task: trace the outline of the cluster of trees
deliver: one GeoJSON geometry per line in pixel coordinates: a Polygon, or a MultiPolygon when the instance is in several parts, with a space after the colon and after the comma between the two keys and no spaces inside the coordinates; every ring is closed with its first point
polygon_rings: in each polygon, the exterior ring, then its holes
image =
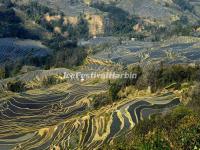
{"type": "Polygon", "coordinates": [[[0,32],[0,37],[16,37],[26,39],[39,39],[39,35],[32,33],[27,29],[25,28],[23,20],[18,16],[17,15],[14,9],[15,5],[11,0],[0,0],[0,3],[3,4],[0,11],[0,27],[1,25],[0,32]]]}
{"type": "Polygon", "coordinates": [[[73,68],[71,67],[82,65],[83,62],[87,56],[87,52],[86,47],[83,47],[77,46],[77,41],[75,40],[67,40],[63,37],[58,35],[55,35],[55,37],[53,39],[45,41],[44,44],[49,46],[50,48],[54,50],[53,54],[50,58],[48,62],[46,64],[46,68],[53,67],[62,67],[73,68]]]}
{"type": "MultiPolygon", "coordinates": [[[[154,66],[146,68],[141,68],[140,66],[136,66],[126,71],[137,74],[137,78],[135,79],[129,79],[131,78],[114,80],[107,81],[110,86],[109,91],[105,93],[97,94],[99,95],[94,95],[93,100],[93,105],[95,109],[112,103],[120,100],[119,92],[129,86],[133,86],[135,89],[140,90],[145,90],[149,88],[147,87],[151,87],[151,92],[156,92],[163,89],[163,88],[167,88],[170,85],[174,84],[175,85],[170,88],[176,89],[180,89],[182,83],[187,82],[191,83],[200,81],[200,68],[199,64],[194,67],[187,66],[181,65],[167,65],[165,66],[161,64],[160,66],[154,66]]],[[[199,101],[198,97],[200,92],[199,87],[198,85],[197,88],[187,95],[190,95],[191,99],[193,99],[192,103],[188,104],[192,106],[193,106],[197,103],[200,104],[199,101]]]]}
{"type": "Polygon", "coordinates": [[[1,25],[0,31],[0,35],[1,39],[3,37],[18,37],[23,38],[28,36],[29,34],[23,26],[21,19],[17,16],[16,15],[15,11],[11,8],[7,7],[9,8],[1,9],[0,12],[0,27],[1,25]]]}
{"type": "Polygon", "coordinates": [[[102,106],[106,106],[107,105],[112,104],[113,101],[112,100],[109,96],[110,95],[106,92],[107,93],[101,93],[93,96],[92,103],[93,101],[92,106],[93,106],[95,110],[102,107],[102,106]]]}
{"type": "Polygon", "coordinates": [[[82,15],[80,15],[78,21],[77,25],[75,26],[74,26],[70,24],[66,25],[67,26],[62,27],[62,31],[65,32],[66,32],[70,35],[68,37],[73,40],[76,39],[74,40],[81,39],[87,39],[89,36],[89,28],[88,23],[84,18],[82,15]]]}
{"type": "Polygon", "coordinates": [[[193,23],[193,24],[189,22],[189,20],[187,16],[184,15],[180,17],[180,19],[173,22],[169,25],[164,27],[160,27],[152,25],[145,25],[145,30],[149,32],[153,33],[151,37],[152,41],[160,41],[164,39],[168,39],[170,37],[175,35],[175,36],[179,35],[180,36],[193,36],[195,33],[195,29],[199,26],[199,22],[193,23]]]}
{"type": "Polygon", "coordinates": [[[190,11],[191,13],[193,11],[193,7],[189,2],[189,0],[173,0],[174,3],[178,5],[181,9],[190,11]]]}
{"type": "Polygon", "coordinates": [[[20,81],[13,81],[8,83],[7,84],[7,89],[13,92],[24,92],[26,89],[26,84],[24,82],[20,81]]]}
{"type": "Polygon", "coordinates": [[[118,93],[121,90],[128,86],[132,85],[137,89],[139,90],[146,89],[151,86],[151,92],[155,92],[160,89],[162,89],[166,87],[171,84],[176,83],[175,89],[176,87],[177,89],[181,88],[181,83],[188,82],[198,81],[199,83],[200,79],[199,77],[200,75],[200,66],[196,65],[195,67],[180,65],[164,65],[162,64],[158,66],[154,66],[146,68],[142,68],[139,66],[132,68],[133,69],[128,71],[130,71],[138,74],[138,75],[137,79],[121,79],[110,83],[109,95],[113,101],[119,100],[118,93]]]}
{"type": "Polygon", "coordinates": [[[194,24],[189,23],[189,21],[187,17],[188,16],[183,16],[185,15],[181,16],[179,20],[172,22],[172,23],[166,31],[165,34],[166,32],[166,36],[179,35],[185,36],[189,36],[192,35],[193,31],[195,27],[195,24],[194,24]]]}
{"type": "Polygon", "coordinates": [[[119,79],[112,81],[114,80],[109,80],[108,83],[110,86],[109,91],[104,93],[98,94],[93,96],[93,101],[92,99],[93,106],[95,109],[100,108],[103,106],[105,106],[117,101],[121,99],[120,98],[118,95],[118,92],[123,89],[127,87],[128,86],[132,85],[136,85],[136,84],[138,80],[142,74],[142,70],[141,67],[137,66],[128,71],[132,72],[130,73],[135,73],[137,74],[137,78],[136,79],[132,78],[123,79],[119,79]]]}
{"type": "Polygon", "coordinates": [[[49,13],[53,15],[54,15],[56,14],[47,7],[42,5],[41,5],[38,3],[34,1],[32,1],[29,3],[24,5],[20,5],[19,8],[25,12],[29,18],[30,18],[37,23],[40,23],[42,18],[44,14],[49,13]]]}
{"type": "Polygon", "coordinates": [[[24,58],[13,60],[14,61],[5,62],[1,65],[0,70],[0,79],[11,77],[12,77],[20,73],[23,66],[33,66],[40,67],[46,69],[48,69],[53,66],[53,62],[51,61],[53,58],[53,56],[52,55],[38,56],[30,55],[26,55],[28,56],[24,56],[24,58]]]}
{"type": "Polygon", "coordinates": [[[139,66],[137,66],[135,67],[130,70],[128,70],[129,72],[137,74],[137,78],[136,79],[132,78],[129,78],[119,79],[113,82],[110,82],[109,97],[113,100],[111,101],[115,101],[119,99],[118,94],[119,91],[127,87],[128,86],[132,85],[136,85],[142,74],[142,68],[139,66]]]}
{"type": "Polygon", "coordinates": [[[58,84],[63,82],[63,80],[61,80],[61,79],[54,75],[50,76],[49,76],[42,81],[42,86],[47,87],[53,85],[58,84]]]}
{"type": "Polygon", "coordinates": [[[168,85],[173,84],[171,83],[176,83],[180,85],[184,82],[188,82],[199,81],[200,68],[199,64],[194,67],[182,65],[179,65],[165,66],[161,64],[159,67],[154,66],[145,72],[144,73],[147,78],[147,80],[142,78],[141,79],[137,84],[138,88],[142,88],[146,86],[151,86],[152,92],[154,92],[158,90],[159,89],[164,88],[168,85]]]}
{"type": "Polygon", "coordinates": [[[85,59],[87,55],[87,53],[85,49],[85,48],[78,47],[76,48],[68,48],[61,50],[57,51],[54,58],[53,57],[53,62],[55,67],[62,67],[73,68],[74,66],[78,66],[82,65],[82,64],[85,59]]]}
{"type": "Polygon", "coordinates": [[[98,9],[104,12],[107,12],[108,14],[108,22],[106,24],[106,28],[105,30],[106,34],[111,35],[130,35],[134,34],[133,27],[133,26],[137,24],[138,20],[138,17],[134,16],[130,16],[127,12],[117,7],[113,4],[106,4],[102,2],[98,3],[94,3],[90,5],[93,5],[91,6],[98,9]]]}

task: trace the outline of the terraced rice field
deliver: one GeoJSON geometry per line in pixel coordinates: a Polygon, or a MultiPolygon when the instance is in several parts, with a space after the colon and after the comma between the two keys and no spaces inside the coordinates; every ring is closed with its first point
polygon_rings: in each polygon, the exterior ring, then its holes
{"type": "Polygon", "coordinates": [[[134,41],[130,41],[120,45],[109,48],[109,50],[105,49],[100,52],[97,53],[93,56],[92,57],[96,59],[108,60],[116,63],[129,64],[133,64],[149,62],[165,61],[170,64],[183,63],[195,63],[200,62],[200,47],[199,42],[200,44],[200,39],[198,38],[180,37],[176,39],[175,37],[170,40],[161,42],[152,42],[134,41]]]}
{"type": "MultiPolygon", "coordinates": [[[[48,127],[53,125],[74,115],[77,115],[85,111],[88,107],[87,102],[81,100],[92,92],[93,93],[106,90],[107,86],[103,84],[95,86],[86,86],[77,84],[72,86],[65,92],[61,91],[59,92],[55,92],[51,91],[50,93],[46,94],[35,95],[31,95],[27,93],[21,94],[20,96],[11,98],[0,103],[0,118],[1,122],[0,129],[1,127],[0,136],[0,149],[6,149],[15,148],[16,144],[27,140],[33,137],[40,141],[43,137],[39,137],[36,132],[40,129],[44,127],[48,127]]],[[[25,147],[22,149],[26,149],[25,147]]]]}
{"type": "Polygon", "coordinates": [[[71,16],[77,16],[81,13],[85,12],[86,13],[90,13],[95,12],[95,9],[92,8],[87,6],[82,0],[74,0],[76,1],[72,0],[73,1],[69,0],[48,0],[44,1],[40,0],[36,0],[42,4],[47,5],[47,6],[52,8],[56,10],[57,10],[57,9],[62,11],[66,14],[64,15],[71,16]]]}
{"type": "Polygon", "coordinates": [[[52,52],[48,48],[41,44],[42,43],[37,41],[31,40],[23,40],[11,38],[1,38],[0,41],[0,63],[5,63],[5,61],[12,61],[23,57],[30,56],[41,57],[49,55],[52,52]]]}
{"type": "Polygon", "coordinates": [[[85,73],[92,72],[108,72],[115,71],[119,71],[123,68],[119,65],[115,64],[110,61],[99,59],[93,59],[89,57],[86,60],[84,65],[82,67],[81,65],[80,71],[84,73],[85,71],[85,73]]]}
{"type": "Polygon", "coordinates": [[[90,107],[86,97],[93,93],[107,90],[107,84],[89,85],[81,85],[77,84],[73,85],[65,91],[64,83],[60,91],[51,90],[48,94],[43,93],[37,94],[24,93],[4,101],[2,100],[0,104],[0,119],[1,123],[0,128],[0,149],[7,150],[13,149],[16,150],[37,150],[70,149],[98,149],[103,143],[107,143],[117,136],[128,131],[141,120],[145,118],[151,117],[152,114],[159,113],[164,113],[168,111],[179,104],[180,102],[178,98],[171,94],[125,101],[120,104],[106,107],[98,110],[87,112],[90,107]]]}
{"type": "Polygon", "coordinates": [[[17,80],[22,81],[26,83],[31,87],[32,86],[35,84],[36,84],[36,86],[42,82],[40,81],[42,81],[48,77],[53,76],[57,76],[64,77],[65,72],[67,74],[73,73],[74,72],[70,70],[65,68],[54,68],[56,69],[45,70],[41,70],[31,71],[27,73],[13,77],[1,80],[0,81],[0,91],[1,91],[5,90],[8,82],[11,82],[17,80]]]}
{"type": "MultiPolygon", "coordinates": [[[[146,18],[150,20],[154,20],[155,19],[163,24],[166,24],[171,22],[175,20],[177,16],[179,16],[182,14],[190,16],[190,20],[199,19],[197,16],[199,17],[199,1],[197,0],[190,0],[189,2],[192,6],[196,6],[194,8],[196,13],[196,17],[190,12],[182,11],[173,1],[169,0],[156,1],[152,0],[139,0],[141,1],[133,0],[127,0],[125,1],[121,0],[117,0],[116,2],[115,0],[116,6],[116,7],[120,8],[128,13],[132,15],[137,15],[141,17],[142,18],[146,18]],[[170,6],[166,6],[167,3],[170,6]]],[[[94,7],[88,5],[91,1],[91,3],[100,2],[105,2],[106,4],[111,3],[113,3],[113,0],[93,0],[95,1],[87,0],[55,0],[57,1],[52,0],[48,0],[44,1],[40,0],[36,0],[39,2],[56,10],[60,10],[64,12],[65,14],[66,15],[77,16],[81,13],[88,13],[93,14],[100,13],[104,13],[99,10],[94,8],[94,7]]]]}

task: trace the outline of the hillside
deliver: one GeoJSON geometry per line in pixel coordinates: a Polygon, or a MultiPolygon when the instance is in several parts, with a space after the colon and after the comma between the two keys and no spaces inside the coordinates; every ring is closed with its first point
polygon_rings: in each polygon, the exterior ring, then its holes
{"type": "Polygon", "coordinates": [[[141,63],[144,64],[150,62],[158,62],[162,60],[162,61],[170,64],[185,63],[199,63],[200,59],[199,52],[199,38],[178,36],[180,37],[170,37],[172,38],[161,42],[153,42],[129,41],[124,41],[124,43],[117,42],[118,45],[111,44],[113,45],[111,46],[107,46],[103,51],[95,53],[92,57],[99,59],[112,61],[116,63],[124,64],[128,65],[133,64],[137,64],[141,63]]]}
{"type": "Polygon", "coordinates": [[[94,4],[103,4],[107,5],[111,4],[114,7],[119,8],[128,13],[131,15],[135,15],[150,22],[155,20],[155,22],[159,22],[163,24],[167,24],[173,21],[177,20],[183,15],[190,17],[190,21],[193,22],[199,19],[199,11],[200,3],[197,1],[191,1],[185,0],[182,2],[178,0],[162,0],[158,1],[152,0],[140,0],[142,1],[134,0],[128,0],[124,1],[120,0],[116,1],[110,0],[101,0],[89,1],[85,0],[81,1],[61,0],[54,1],[50,0],[48,1],[38,1],[41,3],[45,5],[47,5],[56,10],[60,10],[64,12],[67,16],[77,16],[81,13],[90,14],[101,14],[108,13],[104,11],[104,10],[96,8],[94,4]]]}
{"type": "Polygon", "coordinates": [[[0,150],[126,150],[200,150],[200,124],[199,120],[200,108],[200,0],[44,0],[0,0],[0,126],[0,150]]]}
{"type": "Polygon", "coordinates": [[[15,58],[19,58],[26,59],[26,57],[34,57],[42,58],[46,57],[52,53],[52,51],[50,50],[45,46],[40,43],[42,42],[31,40],[24,40],[8,38],[1,38],[0,41],[0,63],[6,63],[6,61],[11,61],[15,58]]]}
{"type": "MultiPolygon", "coordinates": [[[[198,85],[194,84],[185,84],[186,81],[193,83],[200,81],[194,75],[198,76],[199,71],[198,67],[175,66],[169,67],[166,66],[163,70],[163,76],[155,76],[156,80],[150,75],[153,81],[158,82],[159,80],[167,82],[162,85],[161,83],[152,83],[151,88],[158,88],[156,92],[152,92],[147,89],[147,83],[141,85],[140,81],[147,82],[149,81],[144,81],[146,74],[144,69],[142,74],[136,82],[126,80],[112,81],[114,83],[108,83],[105,79],[101,81],[97,81],[85,80],[84,82],[68,80],[58,84],[50,84],[46,87],[39,87],[27,90],[19,93],[9,91],[5,93],[1,93],[1,99],[0,103],[1,109],[0,119],[4,122],[1,126],[0,143],[0,148],[7,149],[17,149],[21,150],[26,149],[49,149],[53,148],[62,149],[99,149],[103,148],[108,149],[112,148],[117,149],[117,147],[124,146],[122,142],[114,143],[122,136],[125,143],[128,137],[124,137],[125,132],[130,134],[131,139],[133,139],[132,143],[126,144],[126,148],[135,147],[137,143],[146,146],[143,142],[134,139],[142,140],[140,134],[146,134],[159,126],[163,126],[156,119],[154,124],[154,118],[157,114],[160,118],[165,120],[165,128],[171,128],[170,123],[176,123],[176,118],[186,122],[188,127],[198,130],[198,120],[190,126],[188,117],[196,119],[196,110],[199,114],[198,101],[195,97],[199,95],[198,89],[198,85]],[[135,128],[140,129],[137,133],[138,137],[134,137],[135,128]],[[185,71],[187,76],[180,74],[185,71]],[[171,81],[178,81],[179,83],[175,84],[171,81]],[[196,96],[194,88],[197,90],[196,96]],[[191,97],[185,96],[189,94],[191,97]],[[186,101],[189,97],[189,102],[186,101]],[[143,128],[148,131],[145,132],[143,128]]],[[[28,73],[23,76],[17,77],[18,81],[22,81],[28,85],[33,82],[38,83],[42,82],[46,76],[51,76],[57,74],[63,75],[63,73],[71,70],[59,69],[52,71],[37,71],[28,73]]],[[[18,87],[12,79],[7,79],[9,89],[13,91],[12,85],[18,87]]],[[[179,132],[179,136],[191,137],[196,141],[199,138],[193,134],[189,136],[183,135],[179,132]]],[[[154,133],[152,137],[158,135],[165,139],[166,134],[154,133]]],[[[179,144],[179,140],[175,139],[173,145],[179,144]]],[[[194,142],[190,142],[190,147],[196,146],[194,142]]],[[[164,141],[160,141],[160,146],[165,146],[164,141]]],[[[169,137],[171,141],[174,137],[169,137]]],[[[189,129],[188,133],[193,132],[189,129]]],[[[150,69],[148,73],[153,72],[150,69]]],[[[159,70],[154,71],[159,73],[159,70]]]]}

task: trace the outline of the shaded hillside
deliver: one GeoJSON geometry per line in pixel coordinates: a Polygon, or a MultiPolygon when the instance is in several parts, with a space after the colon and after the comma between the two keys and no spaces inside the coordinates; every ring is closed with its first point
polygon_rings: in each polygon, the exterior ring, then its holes
{"type": "Polygon", "coordinates": [[[21,69],[25,65],[32,65],[43,68],[58,67],[71,67],[79,65],[83,63],[83,61],[87,55],[87,53],[84,47],[77,48],[77,40],[81,38],[87,38],[88,34],[87,22],[80,16],[77,25],[65,24],[64,17],[61,12],[55,12],[49,8],[34,2],[26,3],[23,2],[19,4],[18,3],[14,3],[9,0],[0,1],[1,6],[0,13],[0,22],[1,26],[0,31],[0,37],[4,38],[1,43],[1,70],[6,73],[2,76],[8,77],[17,74],[21,69]],[[61,18],[57,20],[51,20],[51,15],[57,15],[61,18]],[[17,40],[10,38],[18,38],[17,40]],[[36,41],[30,41],[32,40],[38,40],[36,41]],[[49,61],[51,58],[51,62],[49,61]]]}
{"type": "Polygon", "coordinates": [[[0,37],[12,37],[27,38],[36,39],[38,38],[37,35],[32,35],[34,34],[29,33],[29,31],[25,29],[23,22],[19,16],[17,16],[15,10],[13,8],[9,8],[10,6],[11,5],[5,6],[6,5],[1,5],[0,14],[0,26],[1,24],[0,33],[0,37]]]}
{"type": "Polygon", "coordinates": [[[15,8],[22,10],[30,19],[44,28],[48,31],[52,33],[52,32],[71,39],[77,38],[75,39],[87,38],[92,36],[113,35],[126,36],[138,38],[143,39],[150,36],[154,40],[160,40],[166,36],[170,37],[172,34],[193,35],[198,36],[195,31],[199,26],[198,6],[198,2],[189,2],[186,0],[181,2],[177,0],[171,1],[144,1],[146,0],[138,1],[134,0],[122,1],[74,1],[67,0],[67,1],[62,0],[56,1],[30,1],[24,0],[22,1],[14,1],[15,8]],[[154,34],[155,37],[152,37],[151,34],[154,34]]]}
{"type": "MultiPolygon", "coordinates": [[[[159,23],[162,25],[168,24],[173,21],[177,20],[183,15],[190,17],[190,22],[194,22],[199,20],[199,14],[198,16],[199,10],[199,5],[200,5],[198,1],[194,1],[182,0],[184,1],[176,0],[173,1],[169,0],[162,0],[158,1],[148,0],[140,0],[142,1],[134,0],[128,0],[124,1],[120,0],[116,1],[102,0],[89,1],[91,0],[79,1],[63,0],[55,1],[49,0],[49,1],[42,2],[44,1],[38,1],[41,3],[47,6],[47,5],[56,10],[60,10],[64,12],[66,15],[71,16],[77,16],[81,13],[90,14],[103,14],[107,12],[107,11],[94,7],[94,4],[102,4],[109,5],[116,8],[116,9],[120,10],[120,9],[131,15],[135,15],[143,19],[147,19],[146,21],[154,23],[159,23]],[[65,12],[68,11],[70,12],[65,12]]],[[[119,10],[118,13],[120,13],[119,10]]],[[[119,17],[120,19],[120,14],[119,17]]]]}

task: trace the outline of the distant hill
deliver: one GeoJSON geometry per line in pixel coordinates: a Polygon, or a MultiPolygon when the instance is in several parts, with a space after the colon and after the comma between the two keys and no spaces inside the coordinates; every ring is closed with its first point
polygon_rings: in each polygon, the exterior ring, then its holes
{"type": "MultiPolygon", "coordinates": [[[[48,49],[51,49],[53,52],[50,58],[36,67],[50,68],[51,67],[72,67],[82,65],[85,59],[91,52],[91,44],[87,45],[77,44],[82,42],[94,39],[98,42],[98,37],[117,37],[117,44],[123,44],[126,40],[156,42],[166,41],[172,37],[176,36],[199,37],[200,35],[200,25],[199,8],[200,6],[198,1],[178,0],[127,0],[125,1],[119,0],[48,0],[44,1],[40,0],[0,0],[0,38],[18,38],[23,41],[24,39],[37,41],[43,45],[48,49]]],[[[37,65],[34,63],[29,64],[20,61],[19,66],[13,68],[19,68],[18,70],[24,65],[37,65]]],[[[105,46],[103,43],[103,48],[99,48],[101,52],[105,50],[105,46]]],[[[125,61],[131,58],[133,62],[132,57],[128,56],[125,61]]],[[[37,44],[33,42],[33,47],[37,46],[37,44]]],[[[112,60],[118,58],[113,55],[112,60]]],[[[29,48],[24,51],[29,52],[29,48]]],[[[12,70],[9,65],[8,70],[12,70]]],[[[6,43],[2,46],[5,47],[6,43]]],[[[3,53],[4,56],[7,53],[3,53]]],[[[2,59],[7,59],[6,57],[2,59]]]]}
{"type": "Polygon", "coordinates": [[[105,13],[101,10],[97,9],[92,6],[92,4],[100,4],[111,5],[121,9],[127,12],[131,15],[136,15],[142,18],[153,20],[155,19],[164,23],[167,23],[177,19],[182,15],[190,16],[190,19],[194,20],[198,20],[200,16],[200,3],[199,1],[191,0],[193,1],[185,0],[124,0],[93,0],[95,1],[87,0],[48,0],[44,1],[40,0],[35,0],[40,3],[50,7],[56,10],[62,11],[68,16],[77,16],[81,13],[88,13],[90,14],[105,13]]]}

